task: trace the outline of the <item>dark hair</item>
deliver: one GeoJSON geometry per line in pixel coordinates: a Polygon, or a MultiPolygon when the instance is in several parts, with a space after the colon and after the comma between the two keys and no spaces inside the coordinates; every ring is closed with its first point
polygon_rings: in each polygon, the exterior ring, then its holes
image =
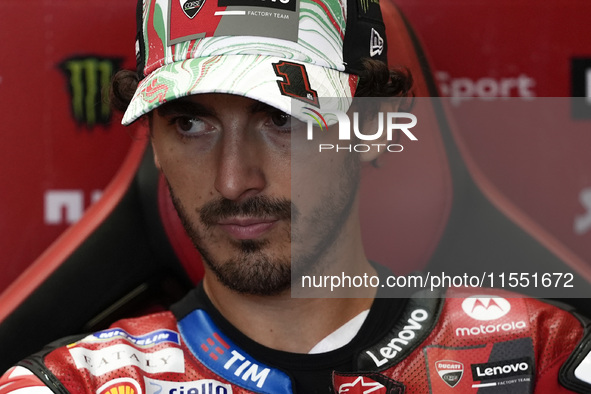
{"type": "Polygon", "coordinates": [[[399,67],[390,69],[384,62],[370,59],[365,59],[362,64],[364,68],[360,74],[357,88],[354,97],[410,97],[413,83],[413,79],[410,72],[407,68],[399,67]]]}
{"type": "Polygon", "coordinates": [[[110,103],[113,108],[121,112],[125,112],[130,103],[139,83],[139,79],[136,72],[129,70],[119,70],[113,77],[111,81],[111,86],[109,94],[110,103]]]}
{"type": "MultiPolygon", "coordinates": [[[[410,96],[413,83],[413,79],[409,70],[405,68],[399,68],[389,69],[385,63],[375,60],[368,59],[363,61],[364,69],[360,74],[358,85],[356,90],[355,97],[406,97],[410,96]]],[[[136,72],[128,70],[121,70],[115,74],[112,80],[110,92],[110,97],[111,105],[117,110],[124,112],[127,108],[139,83],[139,79],[136,72]]]]}

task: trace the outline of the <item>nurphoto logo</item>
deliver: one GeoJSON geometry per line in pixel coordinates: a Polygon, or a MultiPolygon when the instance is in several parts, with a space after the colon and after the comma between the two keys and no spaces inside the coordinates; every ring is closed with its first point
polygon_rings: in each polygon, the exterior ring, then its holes
{"type": "Polygon", "coordinates": [[[359,112],[352,112],[352,121],[347,113],[340,111],[333,111],[323,114],[309,107],[304,107],[303,113],[309,117],[307,121],[307,140],[314,140],[314,131],[326,132],[329,127],[326,118],[330,116],[332,120],[336,117],[338,125],[338,141],[343,142],[358,141],[363,143],[351,144],[337,144],[319,143],[319,152],[326,151],[339,151],[343,150],[351,152],[367,152],[376,148],[380,151],[397,152],[402,152],[404,148],[400,143],[391,143],[394,138],[394,132],[398,131],[403,134],[411,141],[418,141],[417,137],[409,130],[417,125],[417,117],[413,114],[405,112],[377,112],[377,130],[360,130],[359,112]]]}

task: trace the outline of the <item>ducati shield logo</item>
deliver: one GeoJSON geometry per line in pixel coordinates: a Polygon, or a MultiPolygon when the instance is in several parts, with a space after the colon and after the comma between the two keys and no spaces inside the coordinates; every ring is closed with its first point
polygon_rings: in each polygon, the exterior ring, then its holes
{"type": "Polygon", "coordinates": [[[511,304],[504,298],[493,296],[474,296],[465,299],[462,303],[462,308],[467,315],[476,320],[485,321],[496,320],[506,315],[511,309],[511,304]]]}
{"type": "Polygon", "coordinates": [[[376,30],[372,28],[371,30],[370,43],[370,57],[375,57],[373,56],[381,55],[384,49],[384,40],[376,30]]]}
{"type": "Polygon", "coordinates": [[[205,0],[179,0],[180,2],[181,7],[186,16],[190,18],[191,19],[193,19],[203,6],[205,2],[205,0]]]}
{"type": "Polygon", "coordinates": [[[462,363],[456,361],[450,360],[442,360],[435,363],[436,370],[441,379],[449,386],[453,388],[459,383],[463,375],[464,367],[462,363]]]}

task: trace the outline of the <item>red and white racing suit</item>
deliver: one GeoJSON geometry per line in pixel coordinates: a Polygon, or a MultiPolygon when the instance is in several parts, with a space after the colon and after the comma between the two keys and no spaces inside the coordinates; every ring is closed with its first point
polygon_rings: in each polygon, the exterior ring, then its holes
{"type": "Polygon", "coordinates": [[[0,380],[0,393],[34,393],[161,394],[294,393],[448,393],[591,393],[591,341],[584,323],[572,313],[544,302],[529,298],[513,298],[514,294],[493,290],[492,296],[448,290],[445,296],[432,298],[413,297],[404,299],[377,298],[359,332],[351,342],[336,350],[320,354],[294,354],[270,349],[252,341],[234,328],[215,309],[200,285],[169,312],[118,321],[107,330],[53,344],[42,352],[23,361],[8,371],[0,380]]]}

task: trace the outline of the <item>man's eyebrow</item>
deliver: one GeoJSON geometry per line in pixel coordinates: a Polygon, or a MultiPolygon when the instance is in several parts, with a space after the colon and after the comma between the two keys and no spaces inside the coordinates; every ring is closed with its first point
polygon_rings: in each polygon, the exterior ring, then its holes
{"type": "Polygon", "coordinates": [[[163,117],[173,115],[185,115],[208,116],[214,116],[214,111],[199,103],[193,101],[189,99],[180,98],[163,104],[157,108],[158,114],[163,117]]]}

